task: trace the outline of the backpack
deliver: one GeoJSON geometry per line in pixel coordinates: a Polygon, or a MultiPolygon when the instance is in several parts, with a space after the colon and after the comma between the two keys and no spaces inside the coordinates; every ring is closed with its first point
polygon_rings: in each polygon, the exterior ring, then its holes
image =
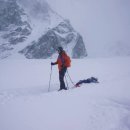
{"type": "Polygon", "coordinates": [[[67,54],[66,56],[65,60],[66,58],[65,63],[66,67],[70,67],[71,65],[71,60],[69,56],[67,54]]]}

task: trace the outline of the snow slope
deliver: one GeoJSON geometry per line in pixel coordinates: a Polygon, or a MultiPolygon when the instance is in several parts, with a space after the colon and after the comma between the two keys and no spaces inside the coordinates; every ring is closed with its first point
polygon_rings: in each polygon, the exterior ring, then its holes
{"type": "Polygon", "coordinates": [[[79,88],[71,89],[73,86],[69,80],[68,76],[66,75],[70,90],[57,92],[59,87],[57,67],[53,67],[51,85],[50,91],[48,94],[48,87],[50,72],[50,63],[53,59],[43,60],[4,60],[0,61],[0,126],[0,130],[67,130],[130,130],[130,68],[130,57],[115,57],[113,58],[109,58],[103,59],[103,58],[72,60],[72,67],[68,70],[70,75],[75,83],[81,79],[86,79],[92,76],[98,77],[100,83],[96,84],[84,84],[79,88]]]}

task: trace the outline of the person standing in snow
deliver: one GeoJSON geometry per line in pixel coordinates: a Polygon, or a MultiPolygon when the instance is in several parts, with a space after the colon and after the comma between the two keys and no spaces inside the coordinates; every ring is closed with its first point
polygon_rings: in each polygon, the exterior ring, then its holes
{"type": "Polygon", "coordinates": [[[51,65],[55,65],[58,64],[59,74],[60,87],[59,91],[63,89],[66,90],[67,90],[66,85],[65,87],[64,77],[67,70],[67,67],[70,67],[70,62],[71,62],[70,58],[63,49],[62,47],[58,47],[57,51],[58,51],[59,54],[56,62],[51,62],[51,65]]]}

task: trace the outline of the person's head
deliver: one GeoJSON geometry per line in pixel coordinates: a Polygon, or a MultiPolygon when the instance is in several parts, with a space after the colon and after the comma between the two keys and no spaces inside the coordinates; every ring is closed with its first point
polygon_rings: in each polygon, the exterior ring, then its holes
{"type": "Polygon", "coordinates": [[[57,48],[57,50],[59,54],[63,52],[63,48],[61,46],[57,48]]]}

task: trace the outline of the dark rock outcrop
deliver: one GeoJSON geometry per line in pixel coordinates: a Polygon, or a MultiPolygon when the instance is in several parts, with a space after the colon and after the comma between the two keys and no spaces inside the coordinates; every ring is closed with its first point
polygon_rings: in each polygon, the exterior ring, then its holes
{"type": "Polygon", "coordinates": [[[39,41],[36,41],[32,42],[32,44],[23,49],[23,50],[19,52],[23,54],[28,58],[34,59],[36,58],[40,59],[41,58],[48,58],[52,56],[56,51],[56,49],[58,46],[62,46],[65,50],[68,47],[71,51],[71,56],[74,58],[81,58],[87,56],[87,54],[85,46],[82,38],[72,27],[69,22],[65,20],[66,21],[61,22],[58,26],[49,30],[47,30],[49,31],[37,40],[39,41]],[[73,47],[70,46],[73,44],[73,47]]]}
{"type": "Polygon", "coordinates": [[[16,1],[17,0],[12,0],[4,1],[6,0],[1,0],[0,3],[0,31],[1,31],[4,33],[0,36],[4,39],[6,39],[6,40],[9,44],[13,44],[13,45],[17,44],[26,40],[27,36],[31,34],[31,27],[27,21],[22,19],[24,19],[24,17],[27,17],[25,13],[24,14],[24,10],[19,7],[16,1]]]}

